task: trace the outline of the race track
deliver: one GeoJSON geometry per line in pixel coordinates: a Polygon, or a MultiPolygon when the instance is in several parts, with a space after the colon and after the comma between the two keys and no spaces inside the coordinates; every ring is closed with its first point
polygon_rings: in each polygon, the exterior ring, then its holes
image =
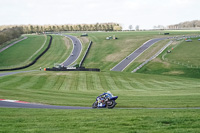
{"type": "Polygon", "coordinates": [[[21,101],[17,102],[10,102],[11,100],[9,101],[0,101],[0,107],[9,108],[38,108],[42,109],[40,108],[47,109],[93,109],[90,107],[83,107],[67,106],[60,106],[50,105],[36,104],[24,102],[21,101]]]}
{"type": "MultiPolygon", "coordinates": [[[[61,106],[49,105],[37,104],[29,103],[21,101],[15,102],[9,102],[13,100],[8,101],[10,100],[6,101],[1,101],[0,99],[0,108],[32,108],[47,109],[93,109],[90,107],[86,107],[70,106],[61,106]]],[[[147,109],[151,110],[155,109],[160,110],[170,110],[175,109],[173,110],[180,109],[200,109],[200,107],[191,107],[175,108],[116,108],[118,107],[114,108],[115,109],[138,109],[136,110],[141,109],[147,109]]]]}
{"type": "Polygon", "coordinates": [[[70,38],[73,44],[73,50],[70,56],[62,63],[61,64],[65,67],[69,66],[70,65],[76,61],[80,55],[80,54],[82,50],[82,45],[79,39],[73,36],[69,35],[63,35],[66,37],[70,38]]]}
{"type": "MultiPolygon", "coordinates": [[[[90,107],[86,107],[68,106],[62,106],[48,105],[31,103],[27,102],[12,100],[8,100],[0,99],[0,108],[31,108],[50,109],[93,109],[90,107]]],[[[166,38],[156,38],[158,39],[153,39],[145,43],[140,47],[128,56],[128,58],[126,58],[113,68],[112,71],[122,71],[133,61],[142,53],[149,47],[155,43],[161,40],[168,39],[166,38]]],[[[82,50],[82,45],[80,41],[75,37],[68,35],[64,35],[68,37],[72,40],[74,46],[73,51],[72,50],[73,55],[69,56],[63,63],[64,66],[68,66],[77,60],[82,50]]],[[[134,108],[117,108],[117,107],[114,109],[200,109],[200,107],[191,107],[173,108],[134,108]]],[[[29,71],[20,71],[18,72],[13,72],[1,73],[0,76],[4,76],[13,74],[27,72],[31,72],[29,71]]]]}
{"type": "Polygon", "coordinates": [[[141,46],[133,52],[119,63],[114,67],[110,70],[112,71],[122,71],[132,62],[140,55],[148,48],[157,42],[161,40],[164,40],[168,38],[155,38],[157,39],[152,39],[146,42],[141,46]]]}

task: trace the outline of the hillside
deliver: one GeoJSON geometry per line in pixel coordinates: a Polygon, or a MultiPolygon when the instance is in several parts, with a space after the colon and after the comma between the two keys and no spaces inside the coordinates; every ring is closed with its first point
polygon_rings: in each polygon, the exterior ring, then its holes
{"type": "Polygon", "coordinates": [[[140,70],[138,72],[142,73],[157,74],[167,75],[182,76],[188,77],[199,78],[200,76],[200,61],[199,63],[200,58],[199,54],[198,54],[200,46],[200,42],[198,40],[200,37],[196,38],[192,38],[192,42],[187,42],[184,40],[174,41],[172,45],[163,52],[159,57],[155,59],[151,62],[145,66],[140,70]],[[167,50],[171,50],[171,53],[168,53],[167,55],[167,50]],[[173,47],[173,51],[172,49],[173,47]]]}
{"type": "MultiPolygon", "coordinates": [[[[101,72],[63,72],[35,71],[0,77],[0,99],[6,99],[26,101],[34,103],[53,105],[90,107],[98,95],[109,90],[115,95],[120,97],[115,101],[118,103],[114,109],[67,110],[41,109],[7,108],[0,108],[0,121],[3,121],[0,125],[0,132],[35,132],[39,131],[46,132],[87,132],[102,131],[102,127],[107,132],[113,131],[114,132],[178,132],[199,132],[199,122],[200,80],[198,77],[199,68],[189,68],[162,60],[162,56],[167,52],[165,51],[157,58],[146,65],[142,69],[136,73],[130,73],[136,66],[152,55],[159,49],[169,41],[161,41],[152,46],[139,57],[122,72],[114,72],[109,70],[111,68],[141,45],[146,41],[152,38],[163,37],[162,31],[145,31],[143,32],[90,32],[88,38],[80,38],[84,46],[83,51],[87,46],[90,39],[94,42],[83,66],[90,67],[96,67],[101,69],[101,72]],[[118,40],[106,40],[106,36],[113,36],[114,34],[118,40]],[[194,73],[188,73],[195,69],[194,73]],[[185,74],[176,73],[181,71],[185,74]],[[171,72],[176,72],[175,75],[171,72]]],[[[39,70],[39,67],[52,67],[56,63],[63,62],[70,54],[73,48],[70,40],[61,36],[53,35],[52,47],[32,66],[24,70],[39,70]]],[[[199,41],[195,41],[186,43],[181,41],[177,41],[168,48],[174,48],[173,52],[164,56],[170,61],[175,59],[181,63],[190,60],[192,65],[199,65],[199,41]],[[182,58],[182,52],[184,57],[182,58]]],[[[170,36],[179,36],[196,34],[196,31],[165,31],[170,32],[170,36]]],[[[70,33],[71,35],[80,36],[81,33],[70,33]]],[[[2,56],[5,61],[9,59],[9,56],[2,56]]],[[[17,44],[13,49],[21,48],[17,44]]],[[[21,50],[22,53],[29,54],[25,50],[21,50]]],[[[28,45],[34,46],[32,40],[28,45]]],[[[19,55],[12,57],[17,60],[19,55]]],[[[5,54],[9,55],[9,49],[5,54]]]]}

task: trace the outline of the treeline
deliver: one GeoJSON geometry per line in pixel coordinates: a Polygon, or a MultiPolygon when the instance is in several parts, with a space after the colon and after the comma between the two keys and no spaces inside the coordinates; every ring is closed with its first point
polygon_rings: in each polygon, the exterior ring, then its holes
{"type": "Polygon", "coordinates": [[[192,20],[194,21],[189,21],[178,23],[180,24],[169,25],[168,28],[171,29],[178,29],[191,28],[200,28],[200,20],[192,20]]]}
{"type": "Polygon", "coordinates": [[[41,33],[48,32],[53,32],[70,31],[118,31],[122,30],[122,27],[117,23],[98,23],[94,24],[74,24],[54,25],[6,25],[0,26],[0,44],[1,44],[12,39],[17,38],[23,34],[41,33]]]}
{"type": "Polygon", "coordinates": [[[22,33],[23,35],[23,28],[19,26],[20,27],[14,27],[1,29],[0,34],[0,45],[5,42],[9,41],[9,40],[17,38],[21,36],[22,33]]]}
{"type": "MultiPolygon", "coordinates": [[[[34,33],[38,32],[36,33],[48,32],[52,32],[69,31],[118,31],[122,30],[122,28],[119,24],[115,23],[97,23],[95,24],[77,24],[71,25],[73,24],[57,25],[21,25],[19,26],[23,28],[23,33],[34,33]]],[[[7,27],[5,26],[1,26],[0,29],[0,30],[4,28],[2,27],[7,27]]],[[[6,26],[8,27],[13,27],[11,26],[6,26]]]]}

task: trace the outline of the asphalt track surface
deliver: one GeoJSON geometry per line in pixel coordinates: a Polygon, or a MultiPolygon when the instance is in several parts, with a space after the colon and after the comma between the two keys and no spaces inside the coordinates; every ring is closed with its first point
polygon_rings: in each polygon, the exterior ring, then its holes
{"type": "Polygon", "coordinates": [[[79,39],[73,36],[69,35],[63,35],[66,37],[70,38],[73,44],[73,50],[69,57],[62,63],[60,64],[63,65],[65,67],[66,67],[74,63],[78,58],[79,57],[82,50],[82,45],[79,39]]]}
{"type": "Polygon", "coordinates": [[[24,37],[24,38],[14,42],[5,47],[1,49],[0,48],[0,53],[7,49],[8,48],[18,43],[19,42],[24,40],[28,38],[29,37],[24,37]]]}
{"type": "Polygon", "coordinates": [[[63,106],[47,105],[40,104],[26,103],[18,103],[12,102],[0,101],[0,107],[7,108],[38,108],[42,109],[40,108],[47,109],[93,109],[90,107],[83,107],[67,106],[63,106]]]}
{"type": "Polygon", "coordinates": [[[157,42],[161,40],[164,40],[168,38],[155,38],[157,39],[152,39],[146,42],[141,46],[133,52],[119,63],[114,67],[110,70],[112,71],[122,71],[132,62],[147,49],[151,46],[157,42]]]}
{"type": "MultiPolygon", "coordinates": [[[[37,109],[35,108],[40,109],[80,109],[78,110],[83,109],[93,109],[90,107],[85,107],[69,106],[63,106],[47,105],[40,104],[26,103],[20,103],[10,102],[4,101],[0,101],[0,108],[33,108],[37,109]]],[[[200,109],[200,107],[187,107],[189,108],[184,107],[182,108],[113,108],[116,109],[137,109],[135,110],[140,109],[144,109],[155,110],[153,109],[162,110],[171,110],[175,109],[173,110],[182,109],[200,109]]]]}
{"type": "Polygon", "coordinates": [[[40,71],[38,70],[32,70],[28,71],[23,71],[11,72],[0,73],[0,77],[4,76],[11,75],[19,73],[31,72],[36,71],[40,71]]]}

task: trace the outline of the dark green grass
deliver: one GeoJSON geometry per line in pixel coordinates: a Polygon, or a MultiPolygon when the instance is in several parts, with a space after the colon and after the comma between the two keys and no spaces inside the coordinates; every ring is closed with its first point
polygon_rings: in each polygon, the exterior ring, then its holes
{"type": "MultiPolygon", "coordinates": [[[[0,53],[0,65],[1,69],[6,68],[12,68],[18,66],[22,66],[27,64],[31,62],[34,58],[29,59],[43,44],[45,40],[45,37],[41,35],[40,36],[32,35],[27,37],[29,38],[27,39],[26,39],[16,44],[11,47],[0,53]]],[[[39,54],[38,52],[37,56],[39,54]]],[[[48,40],[47,43],[48,45],[48,40]]]]}
{"type": "Polygon", "coordinates": [[[200,120],[199,116],[200,110],[137,110],[125,110],[115,109],[111,110],[105,109],[79,110],[66,110],[32,109],[12,109],[0,108],[0,132],[13,132],[17,133],[28,132],[61,132],[59,133],[68,132],[89,132],[93,133],[100,132],[108,133],[113,132],[124,132],[143,133],[147,133],[151,132],[158,133],[162,132],[165,133],[186,133],[190,132],[192,133],[196,133],[200,131],[200,120]]]}
{"type": "Polygon", "coordinates": [[[66,42],[63,38],[65,37],[61,36],[52,35],[53,38],[52,43],[50,48],[34,65],[26,69],[26,70],[30,70],[37,69],[39,70],[40,67],[45,68],[50,67],[50,68],[54,66],[54,63],[56,63],[60,64],[67,59],[71,52],[73,47],[72,48],[72,44],[71,41],[66,42]],[[68,43],[70,44],[65,44],[68,43]],[[70,46],[67,46],[68,45],[70,46]]]}

